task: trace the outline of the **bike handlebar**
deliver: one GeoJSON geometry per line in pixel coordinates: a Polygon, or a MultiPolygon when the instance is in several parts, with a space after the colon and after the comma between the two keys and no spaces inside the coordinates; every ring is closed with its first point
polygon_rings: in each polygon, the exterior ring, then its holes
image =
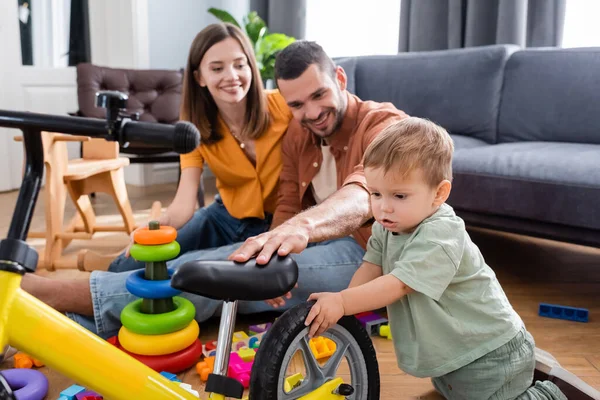
{"type": "Polygon", "coordinates": [[[135,121],[125,118],[117,122],[121,126],[117,126],[109,121],[93,118],[62,116],[14,111],[0,110],[0,126],[9,128],[28,129],[102,138],[109,140],[117,140],[125,147],[129,144],[141,147],[164,147],[171,148],[178,153],[183,154],[193,151],[199,144],[199,133],[196,127],[191,123],[182,121],[178,122],[174,125],[135,121]]]}
{"type": "Polygon", "coordinates": [[[180,121],[174,125],[134,121],[129,117],[124,117],[118,114],[119,102],[124,100],[127,96],[110,94],[100,100],[106,100],[109,107],[106,120],[82,117],[62,116],[16,111],[0,110],[0,127],[15,128],[22,130],[26,154],[23,180],[6,240],[0,241],[0,270],[10,271],[22,274],[26,272],[34,272],[37,265],[37,253],[25,243],[43,177],[44,159],[41,132],[46,131],[101,138],[111,141],[117,141],[125,148],[132,144],[138,147],[152,147],[171,148],[178,153],[183,154],[193,151],[200,144],[200,134],[192,123],[180,121]]]}

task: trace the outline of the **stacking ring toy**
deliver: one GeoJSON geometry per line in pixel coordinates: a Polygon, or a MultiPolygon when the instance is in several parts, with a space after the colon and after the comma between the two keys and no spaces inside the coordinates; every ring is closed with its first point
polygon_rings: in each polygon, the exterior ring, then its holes
{"type": "Polygon", "coordinates": [[[181,330],[167,334],[146,336],[132,332],[123,326],[119,331],[118,336],[119,341],[124,348],[130,352],[142,355],[163,355],[177,352],[191,345],[198,338],[199,332],[199,325],[194,319],[188,326],[181,330]]]}
{"type": "Polygon", "coordinates": [[[43,400],[48,391],[48,380],[42,373],[36,370],[28,369],[9,369],[0,372],[3,376],[13,391],[16,398],[20,400],[43,400]]]}
{"type": "Polygon", "coordinates": [[[133,244],[130,249],[131,256],[136,260],[142,262],[154,262],[167,261],[177,257],[180,251],[180,246],[178,242],[174,241],[169,243],[149,246],[138,244],[133,244]]]}
{"type": "Polygon", "coordinates": [[[144,335],[159,335],[171,333],[178,331],[188,326],[195,316],[195,307],[190,301],[182,297],[176,297],[172,298],[176,308],[170,312],[158,314],[147,314],[141,312],[142,298],[128,304],[123,310],[120,317],[122,324],[131,332],[144,335]]]}
{"type": "MultiPolygon", "coordinates": [[[[126,289],[132,294],[137,297],[149,299],[157,299],[174,297],[182,293],[182,292],[171,287],[171,279],[163,280],[145,280],[145,269],[140,269],[129,275],[126,281],[126,289]]],[[[168,271],[170,278],[174,271],[170,268],[168,271]]]]}
{"type": "Polygon", "coordinates": [[[160,226],[160,228],[151,230],[147,227],[144,227],[135,231],[134,236],[134,241],[142,245],[157,245],[166,244],[176,240],[177,234],[176,229],[170,226],[160,226]]]}
{"type": "Polygon", "coordinates": [[[161,372],[164,371],[176,374],[189,368],[199,361],[202,354],[202,345],[199,339],[196,339],[192,345],[180,351],[173,353],[164,355],[150,356],[141,355],[130,352],[124,348],[117,340],[115,346],[157,372],[161,372]]]}

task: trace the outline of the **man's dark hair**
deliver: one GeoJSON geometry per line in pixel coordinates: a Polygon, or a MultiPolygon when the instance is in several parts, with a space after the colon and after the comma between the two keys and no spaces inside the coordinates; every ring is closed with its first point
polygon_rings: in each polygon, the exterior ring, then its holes
{"type": "Polygon", "coordinates": [[[329,73],[332,78],[335,79],[336,67],[334,63],[331,59],[325,52],[322,47],[315,42],[311,41],[301,40],[290,44],[277,54],[275,65],[275,83],[279,79],[287,80],[296,79],[305,72],[310,65],[316,64],[322,72],[329,73]]]}

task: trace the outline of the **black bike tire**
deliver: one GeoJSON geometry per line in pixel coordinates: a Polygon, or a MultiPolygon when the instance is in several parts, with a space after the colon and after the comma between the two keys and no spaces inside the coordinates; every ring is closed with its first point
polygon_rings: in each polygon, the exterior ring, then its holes
{"type": "MultiPolygon", "coordinates": [[[[261,341],[259,349],[256,354],[250,378],[249,393],[249,400],[277,400],[278,381],[284,357],[290,345],[302,330],[306,328],[304,322],[308,313],[314,302],[306,302],[298,305],[287,311],[275,321],[261,341]]],[[[376,353],[371,339],[366,331],[355,317],[347,316],[339,320],[338,324],[347,330],[354,338],[358,344],[364,358],[367,369],[368,391],[367,400],[378,400],[380,395],[380,380],[378,363],[376,353]]]]}

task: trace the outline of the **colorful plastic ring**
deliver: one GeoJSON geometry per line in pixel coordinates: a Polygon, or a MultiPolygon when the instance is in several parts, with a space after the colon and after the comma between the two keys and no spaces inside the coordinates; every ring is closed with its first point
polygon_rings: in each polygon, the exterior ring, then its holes
{"type": "Polygon", "coordinates": [[[180,246],[178,242],[174,241],[166,244],[148,246],[139,244],[133,244],[130,249],[131,256],[136,260],[142,262],[154,262],[167,261],[177,257],[180,251],[180,246]]]}
{"type": "Polygon", "coordinates": [[[158,372],[164,371],[176,374],[188,369],[198,362],[202,354],[202,344],[198,338],[191,346],[175,353],[165,355],[153,356],[146,356],[133,353],[128,351],[121,346],[116,337],[115,338],[115,346],[144,364],[149,367],[158,372]]]}
{"type": "Polygon", "coordinates": [[[44,399],[48,391],[48,381],[44,374],[36,370],[30,369],[8,369],[0,372],[14,392],[15,397],[20,400],[40,400],[44,399]]]}
{"type": "Polygon", "coordinates": [[[147,227],[139,229],[134,232],[134,241],[139,244],[144,245],[157,245],[166,244],[176,240],[177,234],[176,229],[170,226],[160,226],[160,228],[156,230],[151,230],[147,227]]]}
{"type": "Polygon", "coordinates": [[[163,355],[177,352],[184,349],[189,346],[198,338],[199,332],[199,327],[197,321],[193,320],[188,326],[179,331],[160,335],[141,335],[130,331],[124,326],[120,328],[118,335],[119,341],[124,348],[130,352],[142,355],[163,355]]]}
{"type": "MultiPolygon", "coordinates": [[[[132,273],[127,277],[126,284],[126,289],[135,296],[142,298],[151,299],[170,298],[180,294],[182,292],[171,287],[171,279],[163,280],[149,280],[145,279],[145,271],[143,268],[132,273]]],[[[168,269],[169,277],[171,277],[174,271],[173,269],[168,269]]]]}
{"type": "Polygon", "coordinates": [[[173,302],[175,303],[176,309],[170,312],[159,314],[145,314],[140,311],[143,299],[137,300],[128,304],[123,310],[120,317],[123,326],[132,332],[144,335],[158,335],[176,332],[186,327],[194,319],[195,313],[195,307],[190,301],[182,297],[173,297],[173,302]]]}

